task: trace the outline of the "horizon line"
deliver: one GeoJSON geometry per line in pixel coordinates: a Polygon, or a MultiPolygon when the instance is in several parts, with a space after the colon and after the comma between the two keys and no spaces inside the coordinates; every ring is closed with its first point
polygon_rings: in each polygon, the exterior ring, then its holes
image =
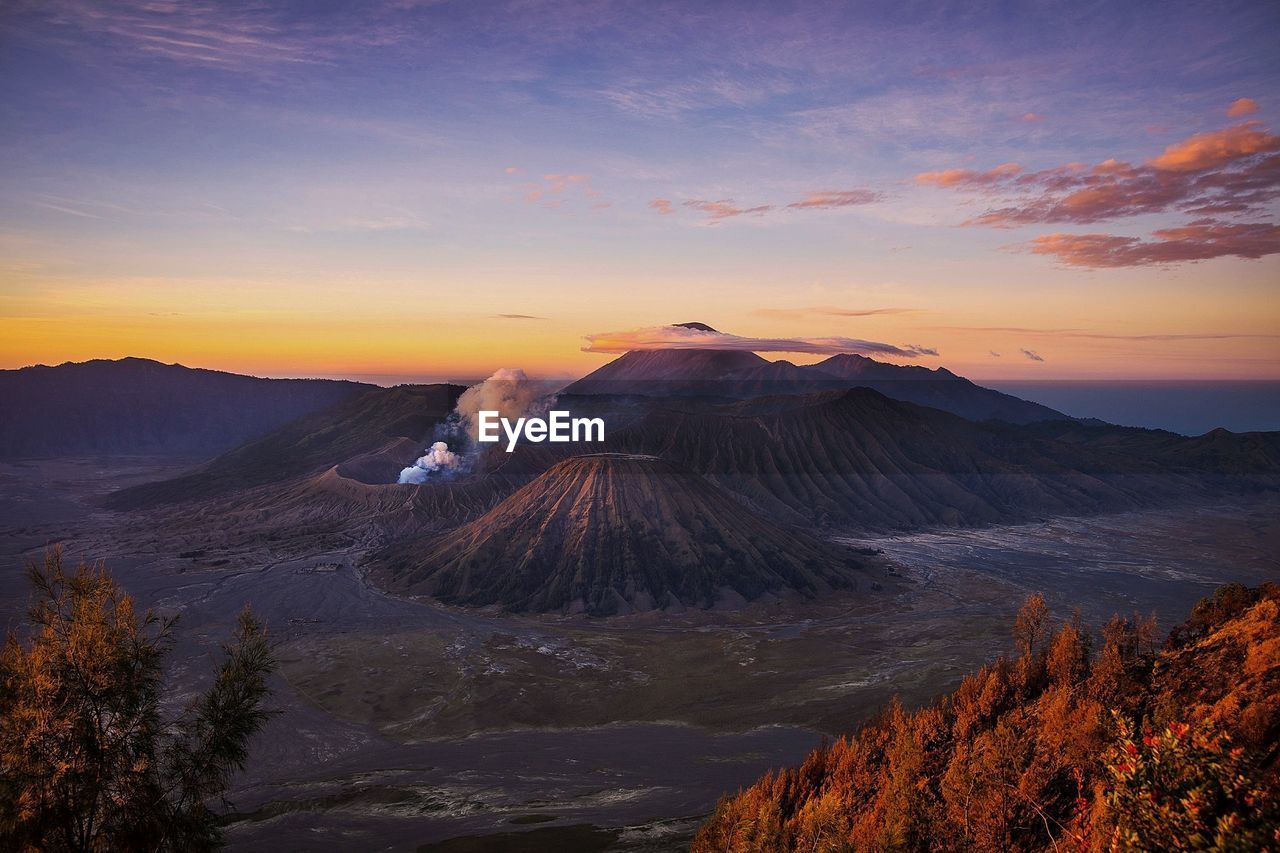
{"type": "MultiPolygon", "coordinates": [[[[194,370],[204,370],[262,379],[280,379],[350,381],[379,386],[442,384],[470,385],[481,382],[499,367],[484,368],[471,375],[406,372],[395,370],[327,371],[289,371],[233,369],[192,364],[148,356],[128,355],[116,357],[103,356],[76,361],[70,359],[55,363],[39,361],[16,366],[0,367],[0,371],[14,372],[34,368],[53,368],[97,362],[147,361],[194,370]]],[[[1046,376],[1008,375],[980,375],[981,382],[1034,384],[1043,382],[1136,383],[1186,383],[1203,382],[1280,383],[1280,375],[1269,377],[1229,375],[1159,376],[1125,375],[1065,375],[1056,373],[1046,376]]],[[[572,382],[591,374],[595,368],[580,375],[551,372],[537,375],[539,379],[572,382]]],[[[891,364],[897,363],[864,356],[880,363],[891,364]]],[[[971,378],[971,374],[954,373],[961,378],[971,378]]],[[[947,369],[945,365],[939,364],[938,369],[947,369]]]]}

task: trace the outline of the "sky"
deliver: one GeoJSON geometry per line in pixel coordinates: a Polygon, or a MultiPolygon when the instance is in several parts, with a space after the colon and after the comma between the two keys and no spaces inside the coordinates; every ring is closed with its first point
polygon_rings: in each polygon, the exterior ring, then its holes
{"type": "Polygon", "coordinates": [[[1158,3],[412,2],[9,2],[0,8],[0,367],[133,355],[262,375],[462,378],[510,366],[549,376],[581,376],[630,345],[671,345],[667,324],[701,320],[772,357],[810,363],[843,346],[894,362],[946,367],[975,379],[1280,378],[1280,6],[1275,3],[1158,3]]]}

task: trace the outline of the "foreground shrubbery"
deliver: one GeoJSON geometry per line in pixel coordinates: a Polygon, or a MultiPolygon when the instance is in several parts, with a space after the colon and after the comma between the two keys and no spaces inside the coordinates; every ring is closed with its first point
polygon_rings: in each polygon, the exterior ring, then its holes
{"type": "Polygon", "coordinates": [[[854,735],[811,753],[801,766],[765,776],[753,786],[722,802],[694,840],[693,853],[720,851],[1007,850],[1205,850],[1236,851],[1280,849],[1280,814],[1277,810],[1277,742],[1280,737],[1280,588],[1270,585],[1250,590],[1235,584],[1204,601],[1159,650],[1154,643],[1154,620],[1114,618],[1103,630],[1097,649],[1078,617],[1051,631],[1043,599],[1029,599],[1015,622],[1016,655],[983,667],[933,706],[909,713],[897,705],[854,735]]]}
{"type": "Polygon", "coordinates": [[[211,686],[176,721],[162,719],[162,666],[172,625],[148,613],[139,618],[130,599],[103,570],[82,565],[69,575],[63,569],[61,551],[54,551],[29,572],[39,597],[31,612],[32,632],[28,643],[11,636],[0,655],[0,849],[56,851],[203,850],[218,846],[216,817],[206,804],[226,792],[231,774],[244,764],[248,740],[266,720],[267,678],[274,666],[264,628],[245,610],[211,686]]]}

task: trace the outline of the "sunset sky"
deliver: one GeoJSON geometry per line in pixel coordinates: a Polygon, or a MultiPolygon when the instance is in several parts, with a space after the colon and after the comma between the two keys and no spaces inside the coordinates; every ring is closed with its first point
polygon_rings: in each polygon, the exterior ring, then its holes
{"type": "Polygon", "coordinates": [[[0,10],[0,367],[133,355],[264,375],[479,376],[503,365],[549,375],[583,375],[635,340],[669,344],[657,326],[695,319],[767,346],[766,355],[813,362],[828,349],[813,339],[854,339],[876,358],[948,368],[975,378],[1280,378],[1280,7],[1277,3],[884,3],[425,2],[378,0],[362,3],[18,2],[0,10]]]}

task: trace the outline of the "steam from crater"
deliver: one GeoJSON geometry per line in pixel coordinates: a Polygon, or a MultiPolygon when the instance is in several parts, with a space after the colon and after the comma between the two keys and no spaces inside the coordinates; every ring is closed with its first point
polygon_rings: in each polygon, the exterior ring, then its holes
{"type": "Polygon", "coordinates": [[[450,451],[447,443],[443,441],[435,441],[427,451],[412,464],[401,471],[397,483],[402,484],[420,484],[426,481],[432,473],[443,470],[452,472],[457,470],[463,462],[463,458],[457,454],[450,451]]]}
{"type": "Polygon", "coordinates": [[[478,412],[483,411],[497,411],[501,417],[514,421],[520,417],[545,414],[555,399],[547,395],[549,388],[543,383],[530,378],[521,368],[500,368],[480,384],[471,387],[461,395],[456,406],[455,413],[461,421],[469,439],[474,443],[478,437],[478,412]]]}
{"type": "Polygon", "coordinates": [[[450,479],[470,471],[480,453],[481,446],[478,442],[479,411],[497,411],[499,415],[514,422],[518,418],[545,414],[554,403],[553,386],[531,378],[520,368],[503,368],[496,371],[486,380],[469,388],[460,396],[453,412],[435,430],[435,441],[422,456],[401,471],[397,482],[401,484],[421,484],[433,479],[450,479]]]}

